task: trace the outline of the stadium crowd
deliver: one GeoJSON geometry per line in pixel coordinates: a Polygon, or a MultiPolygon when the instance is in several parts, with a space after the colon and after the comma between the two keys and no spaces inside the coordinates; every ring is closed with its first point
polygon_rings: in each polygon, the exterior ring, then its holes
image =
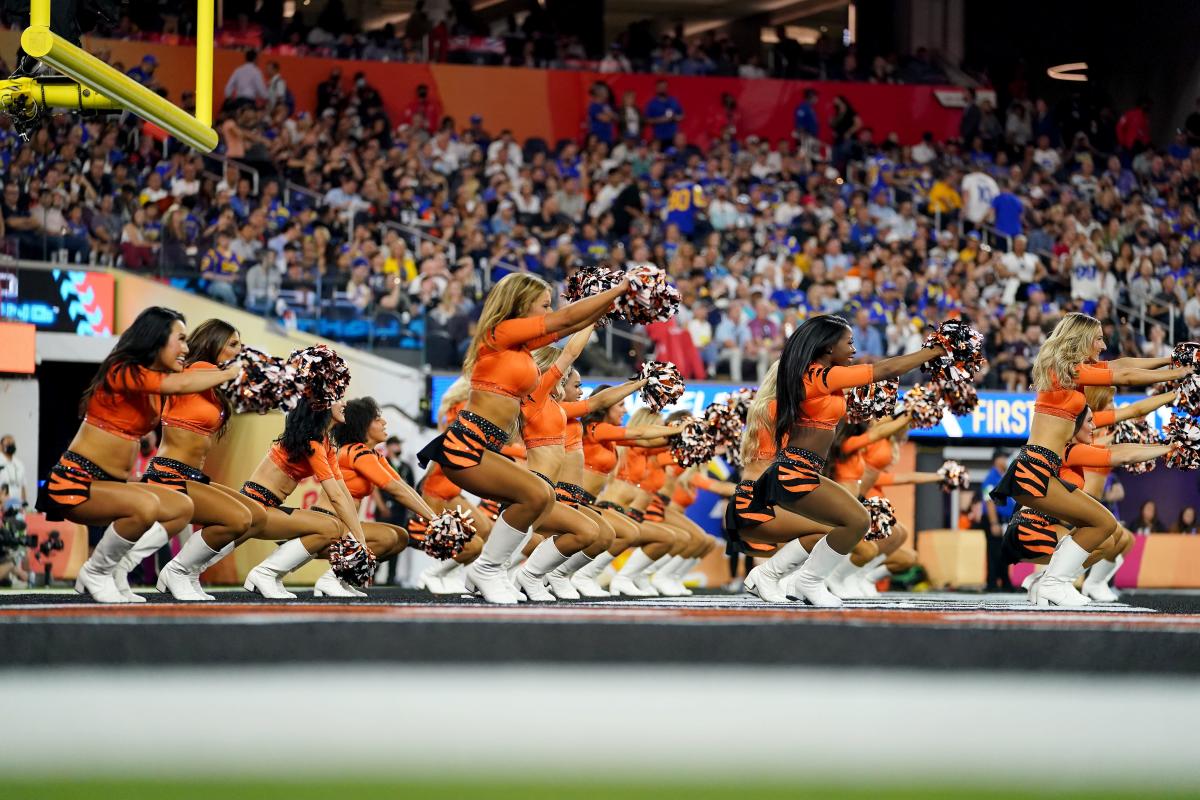
{"type": "MultiPolygon", "coordinates": [[[[691,378],[726,374],[752,381],[778,354],[783,339],[811,312],[843,312],[853,321],[859,352],[868,361],[916,347],[928,319],[961,312],[988,336],[991,367],[983,385],[1012,389],[1027,386],[1033,351],[1063,312],[1083,309],[1104,319],[1111,354],[1167,354],[1170,340],[1200,336],[1200,228],[1195,205],[1200,179],[1200,113],[1190,116],[1168,147],[1152,147],[1142,106],[1123,114],[1059,115],[1042,100],[1013,102],[1002,116],[985,100],[966,109],[960,140],[903,146],[868,127],[840,97],[833,118],[817,119],[815,92],[797,109],[794,139],[768,143],[721,124],[701,147],[677,131],[681,116],[713,111],[681,107],[664,79],[656,96],[639,109],[629,96],[616,105],[604,83],[596,83],[580,142],[517,142],[508,131],[491,132],[478,116],[461,126],[420,88],[400,119],[388,119],[378,89],[335,72],[318,90],[319,115],[293,112],[285,80],[270,63],[265,75],[252,52],[225,89],[228,101],[218,123],[226,162],[204,159],[151,136],[131,120],[56,118],[24,144],[0,117],[0,154],[7,168],[1,208],[7,252],[24,257],[106,262],[157,274],[231,304],[316,326],[319,318],[358,322],[358,328],[320,328],[333,338],[363,338],[380,319],[400,320],[434,367],[457,366],[486,287],[510,271],[528,270],[560,283],[580,264],[653,262],[669,270],[684,297],[683,311],[643,332],[691,378]],[[826,132],[835,144],[831,151],[810,144],[826,132]]],[[[154,63],[134,67],[152,85],[154,63]]]]}

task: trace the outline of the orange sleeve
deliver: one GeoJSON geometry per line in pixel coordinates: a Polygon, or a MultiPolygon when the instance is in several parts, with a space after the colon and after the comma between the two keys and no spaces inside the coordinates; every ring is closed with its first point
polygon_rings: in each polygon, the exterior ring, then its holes
{"type": "Polygon", "coordinates": [[[673,453],[669,451],[659,453],[656,457],[655,463],[661,466],[667,466],[675,464],[675,458],[673,453]]]}
{"type": "Polygon", "coordinates": [[[1093,416],[1093,420],[1095,427],[1109,427],[1116,423],[1115,417],[1116,409],[1107,409],[1100,411],[1094,412],[1093,416]]]}
{"type": "Polygon", "coordinates": [[[511,319],[501,322],[485,335],[484,343],[497,350],[511,349],[528,343],[531,348],[535,346],[535,342],[546,335],[545,325],[546,321],[544,316],[511,319]]]}
{"type": "Polygon", "coordinates": [[[135,393],[160,393],[165,373],[147,369],[136,365],[131,365],[127,367],[115,367],[110,370],[107,377],[109,385],[116,391],[135,393]]]}
{"type": "Polygon", "coordinates": [[[563,374],[556,364],[554,365],[539,378],[539,382],[531,396],[535,403],[542,403],[550,396],[558,382],[562,380],[563,374]]]}
{"type": "Polygon", "coordinates": [[[703,475],[697,473],[692,476],[690,483],[694,488],[711,491],[716,485],[715,481],[703,475]]]}
{"type": "Polygon", "coordinates": [[[612,425],[608,423],[598,423],[590,427],[587,435],[596,442],[609,442],[626,440],[627,434],[627,430],[625,427],[612,425]]]}
{"type": "Polygon", "coordinates": [[[308,457],[308,463],[314,478],[319,482],[335,478],[341,479],[342,475],[336,458],[331,459],[329,449],[324,442],[320,442],[313,440],[310,444],[310,453],[308,457]]]}
{"type": "Polygon", "coordinates": [[[1106,448],[1083,444],[1074,444],[1069,448],[1064,462],[1065,466],[1091,468],[1111,466],[1111,452],[1106,448]]]}
{"type": "Polygon", "coordinates": [[[869,364],[862,364],[846,367],[833,367],[816,370],[811,383],[819,392],[826,394],[839,390],[867,385],[873,382],[874,376],[873,366],[869,364]]]}
{"type": "Polygon", "coordinates": [[[848,437],[842,444],[841,448],[843,453],[848,454],[852,453],[865,447],[871,442],[869,433],[864,433],[859,435],[848,437]]]}
{"type": "Polygon", "coordinates": [[[378,453],[362,445],[361,449],[353,454],[351,464],[355,472],[363,476],[374,485],[382,488],[394,480],[394,473],[378,453]]]}
{"type": "Polygon", "coordinates": [[[568,420],[572,420],[580,418],[589,413],[590,409],[586,400],[559,403],[566,414],[568,420]]]}
{"type": "Polygon", "coordinates": [[[1086,364],[1080,364],[1077,369],[1075,382],[1077,386],[1113,386],[1113,374],[1110,366],[1099,364],[1086,364]]]}
{"type": "Polygon", "coordinates": [[[883,472],[878,475],[874,483],[875,486],[890,486],[895,484],[895,475],[889,472],[883,472]]]}

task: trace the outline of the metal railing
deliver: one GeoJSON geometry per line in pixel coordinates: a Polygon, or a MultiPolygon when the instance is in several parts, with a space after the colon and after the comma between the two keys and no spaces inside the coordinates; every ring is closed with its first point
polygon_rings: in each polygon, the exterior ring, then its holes
{"type": "Polygon", "coordinates": [[[312,198],[314,208],[319,207],[322,203],[324,197],[320,194],[300,185],[290,181],[284,181],[281,189],[281,193],[284,204],[290,208],[292,195],[293,193],[307,196],[312,198]]]}
{"type": "Polygon", "coordinates": [[[237,169],[239,176],[244,173],[250,177],[252,194],[258,195],[260,184],[260,172],[255,168],[221,154],[213,153],[206,153],[201,156],[206,160],[212,160],[221,163],[224,168],[219,174],[206,170],[205,174],[212,177],[216,177],[220,180],[224,180],[228,166],[232,165],[237,169]]]}
{"type": "MultiPolygon", "coordinates": [[[[385,227],[396,230],[403,236],[409,236],[420,241],[428,241],[444,249],[448,260],[452,266],[457,262],[457,248],[449,239],[438,237],[428,233],[415,226],[405,224],[389,220],[382,223],[385,227]]],[[[414,252],[417,250],[414,240],[414,252]]]]}

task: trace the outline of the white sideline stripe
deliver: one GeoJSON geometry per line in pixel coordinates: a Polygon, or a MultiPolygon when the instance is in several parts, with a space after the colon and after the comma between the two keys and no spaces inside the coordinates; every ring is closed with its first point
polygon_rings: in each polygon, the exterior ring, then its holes
{"type": "MultiPolygon", "coordinates": [[[[728,778],[729,770],[763,779],[802,779],[807,783],[924,780],[982,785],[989,780],[1085,785],[1194,786],[1200,746],[1191,722],[1200,717],[1200,685],[1194,679],[939,673],[772,668],[560,667],[354,666],[332,664],[307,667],[235,667],[41,670],[39,680],[50,690],[9,692],[5,706],[10,720],[20,720],[19,747],[0,748],[0,772],[6,775],[220,777],[233,776],[355,778],[484,777],[496,774],[570,780],[652,775],[662,778],[728,778]],[[903,718],[899,736],[868,732],[897,697],[903,718]],[[608,751],[614,755],[576,760],[580,754],[608,751]],[[129,711],[134,699],[145,704],[145,714],[129,711]]],[[[28,682],[26,670],[0,671],[8,686],[28,682]]]]}

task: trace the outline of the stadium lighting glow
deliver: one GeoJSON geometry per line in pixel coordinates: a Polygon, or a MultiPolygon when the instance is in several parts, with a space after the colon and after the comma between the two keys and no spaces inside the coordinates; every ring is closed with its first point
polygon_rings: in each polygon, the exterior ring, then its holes
{"type": "Polygon", "coordinates": [[[1087,62],[1075,62],[1052,67],[1047,70],[1047,74],[1051,79],[1058,80],[1080,82],[1085,82],[1089,79],[1086,74],[1078,74],[1088,68],[1087,62]]]}

